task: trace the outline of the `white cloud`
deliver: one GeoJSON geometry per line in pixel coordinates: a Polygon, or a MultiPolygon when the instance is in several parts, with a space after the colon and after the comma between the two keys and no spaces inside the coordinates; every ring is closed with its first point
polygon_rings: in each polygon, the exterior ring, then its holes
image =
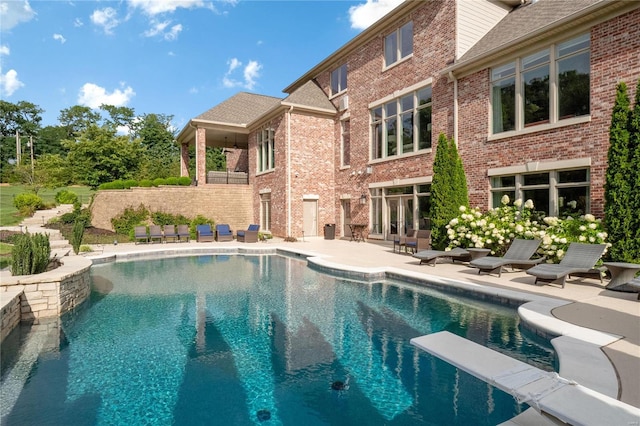
{"type": "Polygon", "coordinates": [[[195,94],[199,93],[199,91],[196,87],[192,87],[189,89],[189,93],[191,94],[195,94]]]}
{"type": "Polygon", "coordinates": [[[120,23],[117,17],[117,11],[111,7],[107,7],[103,9],[96,9],[92,14],[90,18],[92,23],[102,28],[106,34],[112,34],[112,30],[120,23]]]}
{"type": "Polygon", "coordinates": [[[79,18],[76,18],[74,21],[74,27],[82,27],[84,25],[83,21],[79,18]]]}
{"type": "Polygon", "coordinates": [[[176,9],[181,8],[189,9],[200,8],[205,8],[214,10],[212,3],[201,0],[161,0],[163,1],[155,0],[128,0],[129,5],[133,8],[141,9],[146,15],[153,16],[164,13],[170,13],[175,12],[176,9]]]}
{"type": "Polygon", "coordinates": [[[25,1],[4,1],[0,2],[0,22],[2,22],[1,31],[7,31],[18,25],[20,23],[30,21],[36,14],[31,7],[28,1],[24,0],[25,1]]]}
{"type": "Polygon", "coordinates": [[[67,41],[66,40],[63,35],[55,33],[54,35],[53,33],[53,39],[61,42],[61,44],[63,44],[67,41]]]}
{"type": "Polygon", "coordinates": [[[167,30],[172,21],[166,21],[160,22],[152,20],[151,23],[153,26],[142,34],[146,37],[162,36],[165,40],[172,41],[177,39],[178,35],[182,30],[182,25],[178,24],[174,25],[167,30]]]}
{"type": "Polygon", "coordinates": [[[81,105],[87,106],[93,109],[97,108],[101,105],[104,104],[116,106],[126,106],[135,93],[131,87],[125,87],[121,83],[122,89],[116,89],[110,93],[104,88],[92,83],[85,83],[80,90],[77,103],[81,105]]]}
{"type": "Polygon", "coordinates": [[[25,84],[18,79],[18,73],[14,69],[10,69],[6,74],[2,74],[0,69],[0,91],[5,96],[9,97],[16,91],[20,88],[25,84]]]}
{"type": "Polygon", "coordinates": [[[10,54],[10,50],[8,46],[4,45],[0,45],[0,55],[8,55],[10,54]]]}
{"type": "Polygon", "coordinates": [[[256,61],[251,61],[243,68],[243,79],[242,81],[235,79],[231,76],[236,69],[242,67],[243,63],[236,58],[233,58],[227,62],[229,67],[222,80],[224,87],[230,88],[241,87],[251,90],[256,86],[256,80],[260,75],[260,70],[262,69],[262,65],[256,61]]]}
{"type": "Polygon", "coordinates": [[[349,8],[349,14],[352,28],[357,29],[365,29],[378,20],[405,0],[366,0],[366,3],[355,6],[349,8]]]}

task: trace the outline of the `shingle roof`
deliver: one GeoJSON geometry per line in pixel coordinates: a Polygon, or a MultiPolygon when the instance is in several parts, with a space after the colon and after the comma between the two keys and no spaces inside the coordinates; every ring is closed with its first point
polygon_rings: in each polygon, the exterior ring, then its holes
{"type": "Polygon", "coordinates": [[[546,27],[552,27],[572,16],[599,3],[606,3],[607,0],[539,0],[534,3],[525,5],[514,10],[503,19],[459,59],[458,63],[470,62],[491,52],[498,51],[509,45],[521,40],[526,40],[528,36],[536,33],[546,27]]]}
{"type": "Polygon", "coordinates": [[[313,108],[326,109],[335,112],[335,108],[320,87],[313,81],[309,81],[297,89],[290,95],[285,98],[283,102],[305,106],[313,108]]]}
{"type": "Polygon", "coordinates": [[[205,112],[195,117],[195,120],[201,120],[225,123],[239,125],[244,125],[252,122],[270,110],[279,105],[282,99],[268,96],[253,94],[244,92],[240,92],[205,112]]]}

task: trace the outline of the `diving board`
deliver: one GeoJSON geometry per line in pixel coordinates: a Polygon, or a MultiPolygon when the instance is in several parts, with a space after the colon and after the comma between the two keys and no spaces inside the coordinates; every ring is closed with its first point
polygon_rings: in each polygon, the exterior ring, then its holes
{"type": "Polygon", "coordinates": [[[575,425],[597,425],[610,424],[623,425],[638,424],[640,417],[640,409],[599,393],[559,376],[554,372],[547,372],[446,331],[440,332],[411,339],[411,344],[512,395],[520,403],[526,403],[543,415],[553,421],[559,421],[575,425]]]}

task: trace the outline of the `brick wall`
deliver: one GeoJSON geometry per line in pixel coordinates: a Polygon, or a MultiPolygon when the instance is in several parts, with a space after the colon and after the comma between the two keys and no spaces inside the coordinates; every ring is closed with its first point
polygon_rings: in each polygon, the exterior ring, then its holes
{"type": "Polygon", "coordinates": [[[591,212],[598,217],[603,217],[605,172],[607,166],[608,132],[615,95],[616,85],[621,81],[625,81],[629,89],[630,100],[634,97],[636,84],[640,76],[640,10],[636,10],[594,27],[591,32],[591,120],[587,123],[579,124],[491,141],[486,140],[489,133],[489,97],[490,93],[489,70],[485,69],[459,80],[459,145],[468,180],[471,205],[489,208],[489,179],[486,171],[491,168],[519,165],[534,161],[548,162],[579,158],[591,158],[591,212]]]}
{"type": "Polygon", "coordinates": [[[142,203],[148,209],[153,212],[159,211],[174,214],[181,214],[188,218],[193,218],[199,215],[212,219],[217,223],[228,223],[234,231],[238,229],[246,229],[250,223],[255,223],[252,202],[252,185],[233,185],[206,185],[183,187],[133,188],[129,190],[102,190],[97,192],[91,205],[92,225],[98,228],[113,230],[111,219],[119,215],[128,207],[138,208],[142,203]]]}

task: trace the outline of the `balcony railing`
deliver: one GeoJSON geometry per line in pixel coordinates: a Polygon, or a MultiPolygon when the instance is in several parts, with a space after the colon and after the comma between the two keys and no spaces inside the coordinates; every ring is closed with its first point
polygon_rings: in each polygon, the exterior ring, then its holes
{"type": "Polygon", "coordinates": [[[209,171],[207,174],[206,184],[239,184],[248,185],[248,172],[218,171],[209,171]]]}

